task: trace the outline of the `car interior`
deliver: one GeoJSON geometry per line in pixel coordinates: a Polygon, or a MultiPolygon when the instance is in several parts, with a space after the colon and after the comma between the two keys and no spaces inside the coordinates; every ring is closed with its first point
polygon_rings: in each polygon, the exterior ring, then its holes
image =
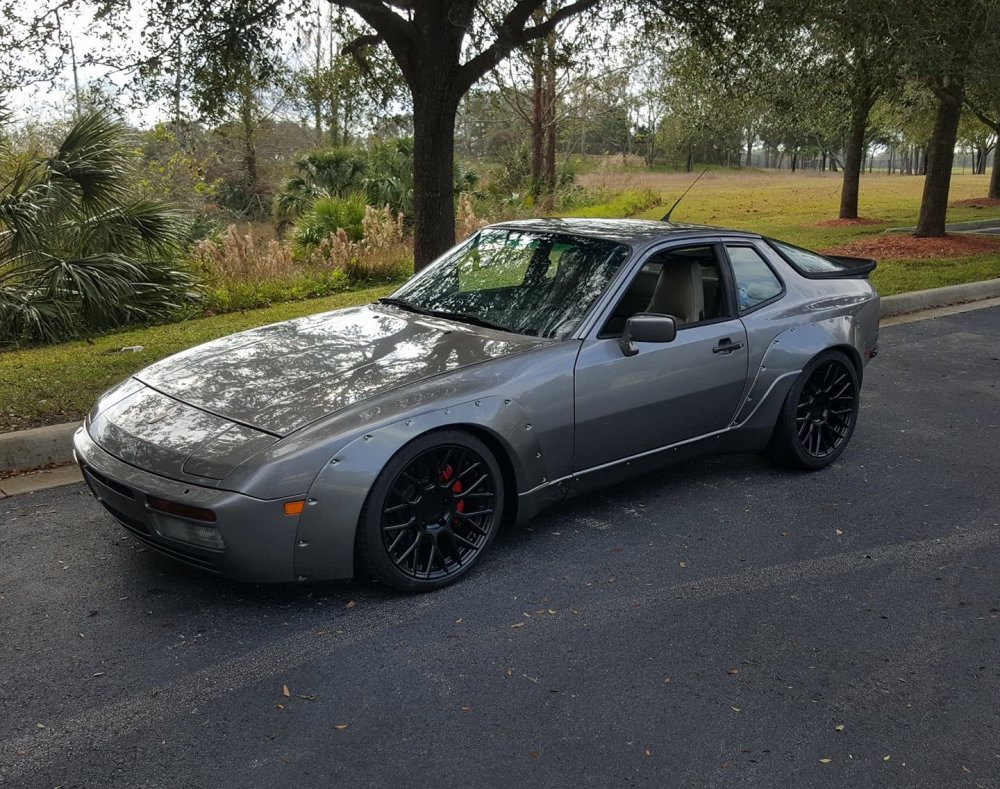
{"type": "Polygon", "coordinates": [[[673,316],[680,330],[686,326],[727,317],[727,312],[720,269],[714,249],[710,246],[666,250],[653,256],[642,266],[599,334],[602,339],[621,336],[628,318],[638,313],[653,313],[673,316]]]}

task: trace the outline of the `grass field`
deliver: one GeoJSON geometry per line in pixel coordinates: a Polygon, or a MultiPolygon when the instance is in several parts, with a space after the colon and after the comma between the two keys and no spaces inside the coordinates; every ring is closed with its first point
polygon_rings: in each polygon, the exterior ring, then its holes
{"type": "MultiPolygon", "coordinates": [[[[82,418],[100,392],[135,371],[168,354],[229,333],[285,319],[370,301],[394,289],[388,285],[260,309],[117,333],[84,342],[0,353],[0,432],[82,418]],[[141,353],[119,352],[122,347],[143,345],[141,353]]],[[[875,175],[862,178],[860,214],[886,224],[858,226],[819,226],[838,214],[840,179],[836,174],[757,172],[708,172],[674,212],[674,220],[725,226],[758,232],[810,248],[825,249],[882,233],[886,227],[915,225],[924,179],[915,177],[875,175]]],[[[937,286],[1000,277],[1000,253],[959,258],[882,261],[871,279],[883,295],[937,286]]],[[[636,216],[658,219],[693,179],[684,173],[622,173],[596,171],[581,177],[582,184],[615,192],[661,192],[663,203],[636,216]]],[[[953,179],[951,200],[983,196],[987,184],[985,176],[957,175],[953,179]]],[[[949,214],[949,221],[989,218],[991,213],[975,208],[955,208],[949,214]]],[[[620,200],[588,209],[588,214],[611,216],[622,209],[620,200]]]]}

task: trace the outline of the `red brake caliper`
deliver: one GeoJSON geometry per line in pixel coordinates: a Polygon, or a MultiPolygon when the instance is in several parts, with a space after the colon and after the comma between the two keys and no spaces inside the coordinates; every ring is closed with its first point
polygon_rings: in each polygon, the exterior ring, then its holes
{"type": "MultiPolygon", "coordinates": [[[[446,483],[452,478],[454,471],[451,465],[447,465],[441,472],[441,482],[446,483]]],[[[450,488],[454,494],[460,494],[463,489],[461,481],[456,479],[450,488]]],[[[464,500],[459,500],[455,505],[455,510],[460,513],[464,512],[464,500]]]]}

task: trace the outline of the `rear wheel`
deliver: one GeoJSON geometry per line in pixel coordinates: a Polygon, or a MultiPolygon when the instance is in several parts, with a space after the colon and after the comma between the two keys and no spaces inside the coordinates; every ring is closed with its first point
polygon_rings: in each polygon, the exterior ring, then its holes
{"type": "Polygon", "coordinates": [[[408,444],[383,469],[370,493],[360,520],[356,544],[360,568],[384,583],[404,591],[429,591],[450,584],[467,573],[494,539],[503,510],[503,487],[500,469],[491,451],[482,441],[461,431],[448,430],[428,434],[408,444]]]}
{"type": "Polygon", "coordinates": [[[807,470],[817,470],[828,466],[843,452],[850,440],[857,420],[859,405],[859,380],[854,366],[842,352],[830,350],[820,354],[807,365],[789,391],[778,418],[773,435],[763,454],[769,459],[781,465],[807,470]]]}

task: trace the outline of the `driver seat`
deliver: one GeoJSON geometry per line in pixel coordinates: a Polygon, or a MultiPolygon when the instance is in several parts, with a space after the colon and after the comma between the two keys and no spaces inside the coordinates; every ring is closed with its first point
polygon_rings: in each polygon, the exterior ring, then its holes
{"type": "Polygon", "coordinates": [[[696,323],[704,318],[704,294],[701,278],[701,266],[698,261],[665,261],[646,310],[646,312],[673,316],[680,324],[696,323]]]}

